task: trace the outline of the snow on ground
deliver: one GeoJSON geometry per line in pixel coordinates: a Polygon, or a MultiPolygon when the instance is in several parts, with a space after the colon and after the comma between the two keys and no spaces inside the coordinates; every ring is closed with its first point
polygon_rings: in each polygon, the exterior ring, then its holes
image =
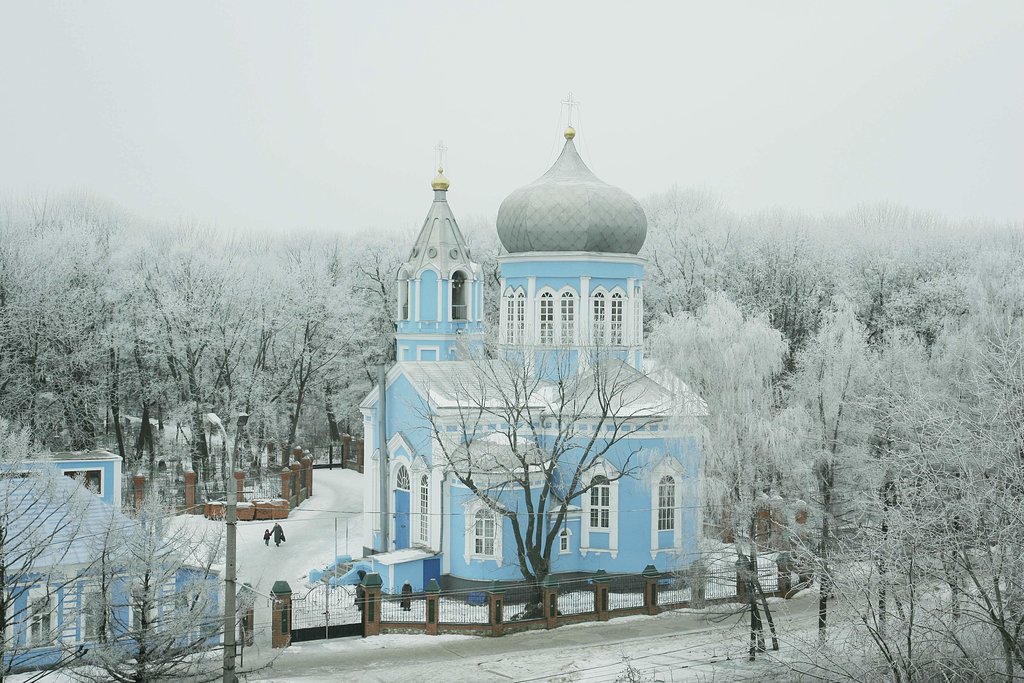
{"type": "MultiPolygon", "coordinates": [[[[263,540],[264,530],[272,528],[274,521],[239,521],[237,537],[237,572],[240,583],[249,583],[259,593],[267,596],[277,580],[286,580],[296,596],[307,592],[306,577],[311,569],[320,568],[332,561],[337,554],[358,557],[362,554],[362,521],[361,516],[363,475],[351,470],[318,470],[314,471],[314,494],[289,513],[289,519],[279,521],[285,533],[286,541],[276,548],[272,540],[268,547],[263,540]]],[[[179,533],[201,534],[209,538],[225,528],[224,522],[208,520],[200,516],[179,516],[174,519],[179,533]]]]}

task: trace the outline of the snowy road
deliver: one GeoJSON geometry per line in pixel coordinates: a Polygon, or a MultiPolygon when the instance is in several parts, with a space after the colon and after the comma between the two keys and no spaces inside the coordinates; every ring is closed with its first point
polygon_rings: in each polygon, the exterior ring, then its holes
{"type": "MultiPolygon", "coordinates": [[[[683,610],[664,613],[655,617],[638,616],[561,627],[551,631],[536,631],[495,638],[465,636],[387,635],[364,639],[354,638],[297,644],[285,649],[267,671],[251,676],[247,680],[271,683],[325,683],[339,680],[390,683],[442,680],[448,683],[493,681],[611,683],[625,672],[624,656],[645,675],[664,681],[765,680],[775,670],[770,662],[746,663],[746,625],[736,618],[718,619],[727,609],[706,612],[683,610]]],[[[818,594],[806,591],[790,601],[773,600],[773,611],[783,634],[814,626],[818,594]]],[[[784,638],[782,656],[788,654],[784,638]]]]}
{"type": "Polygon", "coordinates": [[[259,593],[268,594],[275,580],[287,580],[296,596],[305,592],[305,578],[310,569],[322,567],[335,557],[335,540],[338,554],[349,554],[356,558],[362,554],[362,523],[361,519],[363,475],[353,471],[340,470],[316,470],[314,474],[314,495],[290,513],[289,518],[280,522],[287,540],[279,547],[275,547],[272,540],[268,548],[263,541],[263,531],[274,524],[263,521],[238,522],[238,575],[241,582],[249,582],[259,593]],[[335,534],[335,522],[337,522],[337,538],[335,534]]]}

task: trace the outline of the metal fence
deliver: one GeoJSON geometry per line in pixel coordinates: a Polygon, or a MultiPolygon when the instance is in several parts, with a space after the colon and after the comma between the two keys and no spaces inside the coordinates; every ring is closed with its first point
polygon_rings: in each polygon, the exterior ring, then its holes
{"type": "Polygon", "coordinates": [[[407,597],[399,594],[381,594],[381,611],[380,618],[382,622],[412,623],[425,624],[425,600],[421,592],[407,597]]]}
{"type": "Polygon", "coordinates": [[[541,596],[539,589],[529,585],[523,585],[506,588],[504,595],[504,603],[503,612],[505,616],[505,621],[517,621],[543,618],[543,613],[540,607],[541,596]]]}
{"type": "Polygon", "coordinates": [[[581,579],[561,582],[558,587],[558,610],[561,615],[569,615],[595,612],[595,592],[592,580],[588,579],[581,579]]]}
{"type": "Polygon", "coordinates": [[[621,575],[613,577],[609,588],[609,610],[643,608],[644,602],[645,579],[639,575],[621,575]]]}
{"type": "Polygon", "coordinates": [[[737,573],[734,563],[719,563],[712,565],[708,568],[705,583],[705,599],[717,599],[731,597],[737,595],[737,573]]]}
{"type": "Polygon", "coordinates": [[[489,624],[489,612],[488,601],[486,592],[478,590],[467,591],[450,592],[441,595],[439,602],[439,611],[438,622],[442,624],[489,624]]]}

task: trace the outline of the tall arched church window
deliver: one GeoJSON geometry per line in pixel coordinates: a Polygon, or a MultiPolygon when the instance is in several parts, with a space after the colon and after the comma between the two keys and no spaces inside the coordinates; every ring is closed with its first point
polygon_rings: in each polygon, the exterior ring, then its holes
{"type": "Polygon", "coordinates": [[[590,490],[590,529],[608,529],[610,526],[610,483],[606,476],[599,475],[592,478],[592,487],[590,490]]]}
{"type": "Polygon", "coordinates": [[[643,305],[641,288],[638,286],[634,288],[634,294],[632,303],[633,307],[633,320],[632,325],[633,335],[633,345],[641,345],[643,341],[643,305]]]}
{"type": "Polygon", "coordinates": [[[426,474],[420,477],[419,507],[420,517],[419,531],[420,541],[425,544],[429,544],[429,478],[426,474]]]}
{"type": "Polygon", "coordinates": [[[661,478],[658,487],[658,531],[674,530],[675,526],[675,482],[672,476],[667,475],[661,478]]]}
{"type": "Polygon", "coordinates": [[[515,298],[515,324],[514,326],[517,342],[522,343],[524,339],[525,331],[526,307],[525,292],[519,291],[515,298]]]}
{"type": "Polygon", "coordinates": [[[403,272],[399,276],[398,286],[400,310],[400,320],[408,320],[410,316],[410,290],[411,282],[408,278],[407,274],[403,272]]]}
{"type": "Polygon", "coordinates": [[[565,292],[561,295],[560,318],[560,343],[564,345],[572,345],[575,341],[575,298],[572,292],[565,292]]]}
{"type": "Polygon", "coordinates": [[[543,345],[550,345],[554,343],[554,297],[549,291],[541,295],[540,302],[540,343],[543,345]]]}
{"type": "Polygon", "coordinates": [[[592,312],[592,339],[595,346],[602,346],[606,343],[607,335],[606,300],[603,293],[598,292],[593,295],[591,304],[592,312]]]}
{"type": "Polygon", "coordinates": [[[474,522],[474,554],[481,555],[493,555],[495,544],[495,516],[493,511],[485,509],[481,509],[476,512],[474,522]]]}
{"type": "Polygon", "coordinates": [[[404,465],[399,467],[396,477],[397,488],[406,491],[410,490],[410,477],[407,469],[404,465]]]}
{"type": "Polygon", "coordinates": [[[609,341],[611,345],[623,345],[623,306],[624,302],[623,297],[618,293],[612,294],[610,305],[610,339],[609,341]]]}
{"type": "Polygon", "coordinates": [[[452,289],[451,304],[451,320],[468,320],[468,310],[469,284],[465,274],[461,271],[456,271],[452,276],[451,285],[452,289]]]}
{"type": "Polygon", "coordinates": [[[504,317],[505,323],[504,327],[505,341],[510,344],[514,344],[519,341],[515,317],[516,311],[515,306],[516,300],[512,292],[507,292],[503,300],[504,308],[504,317]]]}

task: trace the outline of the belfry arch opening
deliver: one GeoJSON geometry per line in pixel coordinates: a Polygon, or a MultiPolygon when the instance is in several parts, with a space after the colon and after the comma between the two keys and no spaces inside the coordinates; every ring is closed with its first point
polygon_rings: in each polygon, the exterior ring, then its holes
{"type": "Polygon", "coordinates": [[[451,305],[451,320],[468,320],[468,310],[469,286],[466,275],[463,271],[459,270],[452,275],[451,286],[452,290],[451,305]]]}

